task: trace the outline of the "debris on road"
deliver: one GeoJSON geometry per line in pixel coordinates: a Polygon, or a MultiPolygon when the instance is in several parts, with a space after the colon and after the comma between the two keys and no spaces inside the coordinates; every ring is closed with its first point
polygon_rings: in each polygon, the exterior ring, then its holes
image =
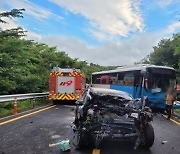
{"type": "Polygon", "coordinates": [[[59,145],[61,143],[59,142],[57,143],[49,144],[49,147],[53,147],[59,145]]]}
{"type": "Polygon", "coordinates": [[[67,151],[71,149],[70,145],[70,141],[67,139],[60,142],[60,147],[62,151],[67,151]]]}
{"type": "Polygon", "coordinates": [[[67,151],[71,149],[70,144],[70,143],[69,139],[65,139],[67,140],[62,140],[61,142],[53,143],[54,144],[49,144],[49,147],[54,147],[55,146],[60,145],[60,149],[64,152],[65,151],[67,151]]]}
{"type": "Polygon", "coordinates": [[[160,143],[164,144],[168,142],[169,141],[163,141],[160,143]]]}

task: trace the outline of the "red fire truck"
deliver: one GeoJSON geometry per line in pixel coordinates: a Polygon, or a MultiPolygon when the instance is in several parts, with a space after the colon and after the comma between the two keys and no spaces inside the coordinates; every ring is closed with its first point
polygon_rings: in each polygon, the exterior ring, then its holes
{"type": "Polygon", "coordinates": [[[82,94],[84,90],[85,86],[85,80],[83,72],[79,69],[68,68],[64,68],[54,67],[51,71],[49,79],[49,99],[54,101],[55,102],[59,100],[78,100],[82,94]]]}

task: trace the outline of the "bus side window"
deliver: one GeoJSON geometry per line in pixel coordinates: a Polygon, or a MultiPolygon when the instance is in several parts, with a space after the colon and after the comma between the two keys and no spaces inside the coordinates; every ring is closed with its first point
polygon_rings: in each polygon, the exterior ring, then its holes
{"type": "Polygon", "coordinates": [[[142,77],[140,73],[140,71],[135,71],[134,74],[134,86],[137,87],[141,86],[142,82],[142,77]]]}
{"type": "Polygon", "coordinates": [[[117,84],[120,85],[124,85],[125,84],[124,79],[124,73],[118,73],[118,79],[117,84]]]}
{"type": "Polygon", "coordinates": [[[110,79],[109,75],[102,75],[100,79],[100,84],[109,84],[109,77],[110,79]]]}
{"type": "Polygon", "coordinates": [[[134,77],[133,72],[126,72],[125,76],[124,77],[125,85],[129,86],[133,86],[134,84],[134,77]]]}
{"type": "Polygon", "coordinates": [[[92,75],[92,84],[100,84],[100,79],[98,75],[94,75],[93,77],[92,75]]]}
{"type": "Polygon", "coordinates": [[[96,78],[96,76],[94,74],[92,77],[92,84],[95,84],[96,78]]]}
{"type": "Polygon", "coordinates": [[[100,78],[96,78],[96,80],[95,84],[100,84],[100,78]]]}
{"type": "Polygon", "coordinates": [[[116,85],[118,80],[117,73],[113,73],[109,75],[110,77],[109,82],[110,80],[110,84],[115,84],[116,85]]]}

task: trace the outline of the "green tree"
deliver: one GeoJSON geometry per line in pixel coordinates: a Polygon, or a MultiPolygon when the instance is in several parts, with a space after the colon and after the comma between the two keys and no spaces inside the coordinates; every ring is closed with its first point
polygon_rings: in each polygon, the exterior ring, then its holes
{"type": "Polygon", "coordinates": [[[3,23],[8,23],[4,20],[2,19],[5,17],[7,17],[11,19],[16,17],[21,18],[23,18],[23,14],[22,16],[23,13],[21,12],[26,10],[24,9],[14,9],[10,11],[2,12],[0,14],[0,22],[3,23]]]}
{"type": "MultiPolygon", "coordinates": [[[[23,18],[23,11],[25,11],[25,9],[13,9],[13,10],[6,12],[1,12],[0,15],[0,23],[9,24],[2,18],[11,18],[9,19],[16,18],[23,18]]],[[[24,36],[24,33],[27,31],[24,31],[21,27],[17,27],[17,28],[8,29],[3,31],[0,28],[0,36],[1,38],[10,37],[8,36],[12,37],[12,36],[16,37],[20,36],[24,36]]]]}
{"type": "MultiPolygon", "coordinates": [[[[23,38],[24,34],[24,30],[21,28],[12,29],[3,31],[0,28],[0,88],[0,94],[11,94],[20,93],[41,92],[48,91],[48,83],[49,73],[52,67],[57,66],[61,67],[61,68],[69,66],[73,68],[79,68],[83,70],[86,76],[88,82],[90,82],[91,74],[92,72],[110,69],[113,67],[106,67],[90,63],[90,65],[85,61],[80,61],[77,59],[73,59],[68,56],[65,52],[58,51],[56,47],[50,47],[46,44],[35,42],[31,40],[27,40],[23,38]]],[[[16,17],[22,17],[22,9],[19,10],[15,9],[9,12],[0,13],[0,22],[7,23],[1,17],[7,17],[11,18],[16,17]]]]}

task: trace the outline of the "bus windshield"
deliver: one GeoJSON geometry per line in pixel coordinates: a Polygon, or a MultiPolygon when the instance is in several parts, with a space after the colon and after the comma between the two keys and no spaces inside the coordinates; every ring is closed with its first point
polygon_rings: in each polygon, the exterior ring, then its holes
{"type": "Polygon", "coordinates": [[[172,69],[168,72],[167,70],[161,71],[163,70],[151,70],[145,80],[146,81],[145,88],[149,91],[151,91],[155,89],[159,89],[159,92],[163,91],[163,92],[167,91],[167,90],[169,87],[174,88],[176,84],[176,80],[175,73],[172,69]]]}

